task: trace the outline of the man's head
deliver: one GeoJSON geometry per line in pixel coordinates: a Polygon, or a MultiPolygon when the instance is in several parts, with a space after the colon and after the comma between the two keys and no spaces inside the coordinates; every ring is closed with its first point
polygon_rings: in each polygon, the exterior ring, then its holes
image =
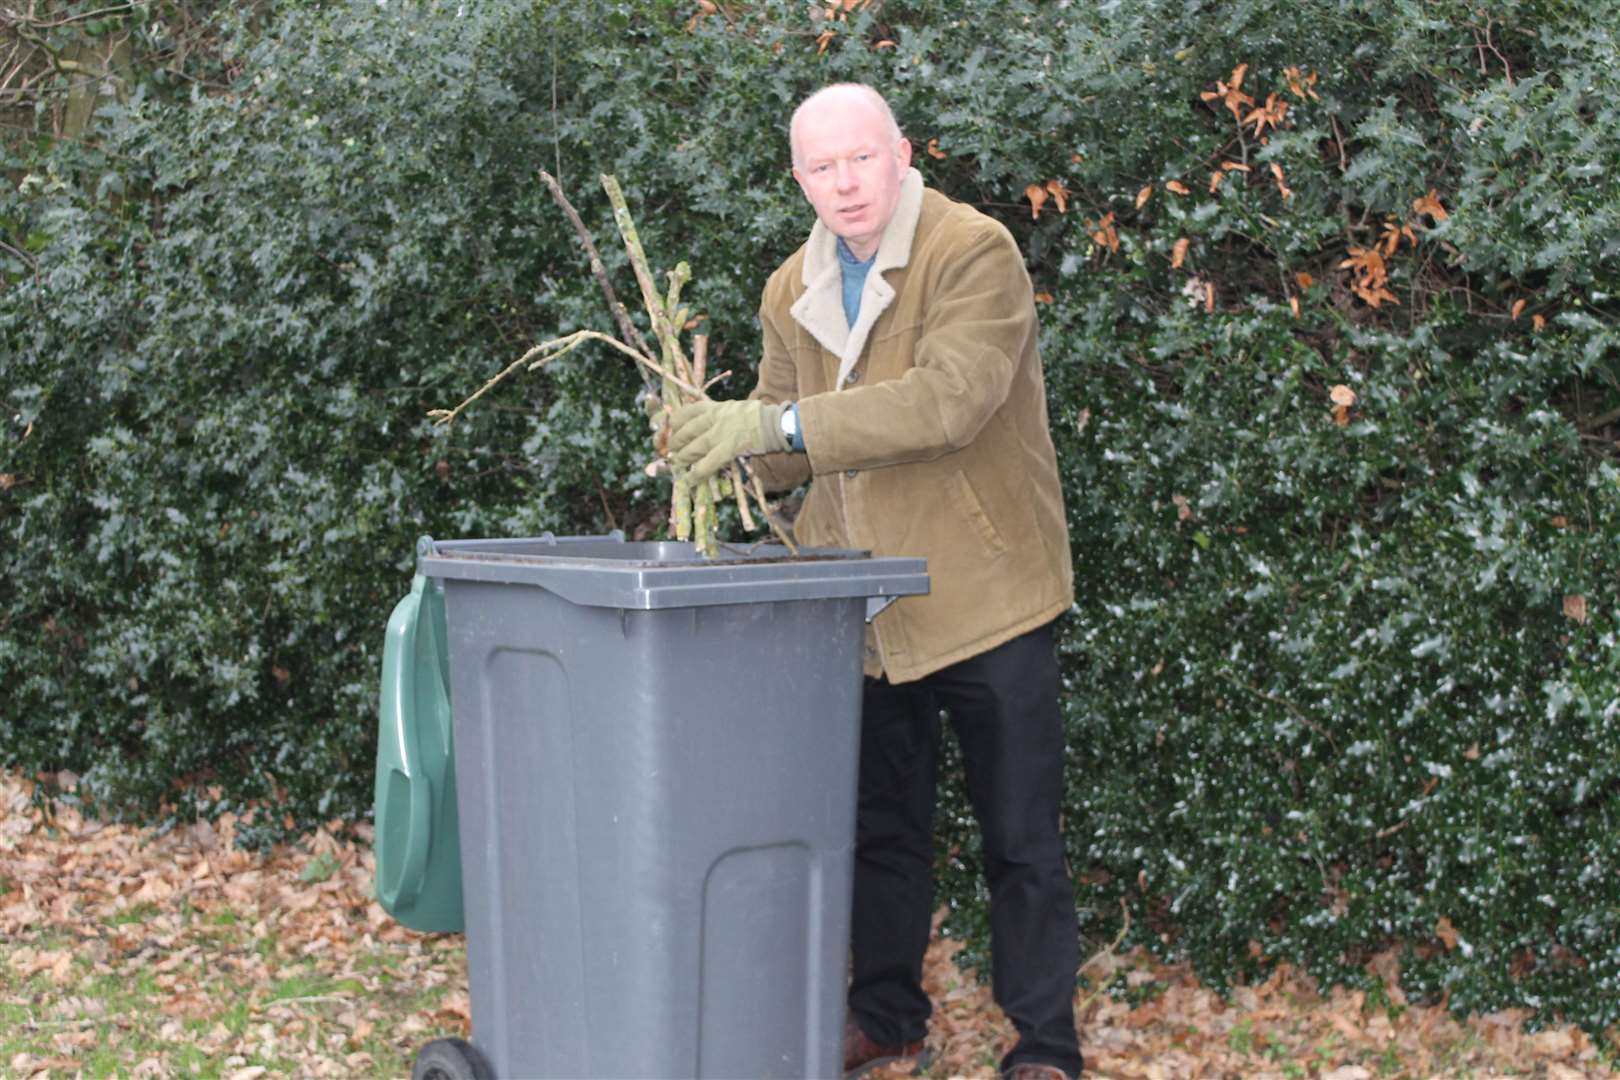
{"type": "Polygon", "coordinates": [[[860,84],[845,83],[828,86],[807,98],[793,114],[790,129],[794,176],[824,226],[843,238],[857,257],[864,259],[874,254],[898,203],[900,187],[911,162],[911,145],[903,136],[886,101],[875,90],[860,84]]]}

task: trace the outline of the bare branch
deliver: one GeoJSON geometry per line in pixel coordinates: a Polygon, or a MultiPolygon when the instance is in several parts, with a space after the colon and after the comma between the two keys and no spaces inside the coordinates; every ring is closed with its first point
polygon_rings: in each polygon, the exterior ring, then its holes
{"type": "Polygon", "coordinates": [[[591,269],[603,292],[610,310],[619,328],[622,340],[632,345],[644,356],[651,356],[651,351],[632,321],[624,304],[619,299],[609,280],[602,260],[591,235],[577,212],[563,192],[558,180],[545,170],[540,170],[539,175],[574,228],[588,256],[591,269]]]}
{"type": "Polygon", "coordinates": [[[46,21],[31,17],[23,17],[14,12],[7,11],[8,16],[17,21],[19,25],[26,23],[36,29],[53,29],[69,25],[76,22],[86,21],[105,16],[133,13],[135,5],[131,2],[110,7],[63,17],[52,21],[46,21]]]}
{"type": "MultiPolygon", "coordinates": [[[[619,349],[640,364],[659,372],[662,377],[669,378],[654,362],[618,340],[598,331],[582,330],[570,335],[542,343],[533,347],[484,384],[481,388],[451,410],[437,409],[428,414],[439,426],[449,425],[470,405],[521,367],[527,366],[532,370],[571,351],[588,340],[599,340],[619,349]]],[[[683,389],[694,389],[683,384],[683,389]]]]}

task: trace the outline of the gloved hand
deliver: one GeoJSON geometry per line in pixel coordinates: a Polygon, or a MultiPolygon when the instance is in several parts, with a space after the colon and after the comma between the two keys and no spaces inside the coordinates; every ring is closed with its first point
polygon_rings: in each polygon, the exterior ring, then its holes
{"type": "Polygon", "coordinates": [[[789,446],[781,430],[781,415],[787,405],[769,405],[757,400],[701,401],[677,407],[672,414],[669,445],[671,458],[677,466],[689,468],[690,482],[696,484],[719,472],[739,455],[788,450],[789,446]]]}

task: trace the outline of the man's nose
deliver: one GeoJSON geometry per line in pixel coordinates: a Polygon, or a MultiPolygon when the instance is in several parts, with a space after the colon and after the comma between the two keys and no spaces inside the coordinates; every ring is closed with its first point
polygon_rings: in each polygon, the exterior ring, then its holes
{"type": "Polygon", "coordinates": [[[835,165],[835,181],[839,191],[851,191],[855,185],[855,174],[849,162],[840,160],[835,165]]]}

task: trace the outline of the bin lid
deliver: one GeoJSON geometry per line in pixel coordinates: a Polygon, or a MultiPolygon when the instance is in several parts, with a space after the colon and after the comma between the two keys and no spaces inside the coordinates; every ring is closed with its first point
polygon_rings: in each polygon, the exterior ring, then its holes
{"type": "Polygon", "coordinates": [[[617,532],[604,536],[434,541],[426,537],[418,544],[418,572],[433,578],[533,586],[546,589],[577,605],[641,610],[809,599],[898,597],[930,591],[924,558],[876,557],[865,551],[832,548],[800,549],[797,555],[776,544],[723,545],[717,558],[703,558],[690,543],[668,541],[628,542],[617,532]]]}

